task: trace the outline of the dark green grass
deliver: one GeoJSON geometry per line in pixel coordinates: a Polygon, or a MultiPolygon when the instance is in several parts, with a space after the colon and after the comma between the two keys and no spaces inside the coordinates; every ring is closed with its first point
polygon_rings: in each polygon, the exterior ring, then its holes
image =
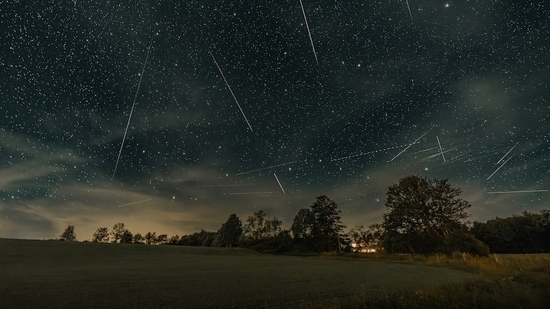
{"type": "Polygon", "coordinates": [[[337,307],[360,306],[365,300],[364,295],[388,295],[393,292],[475,277],[473,274],[449,268],[381,262],[363,259],[347,260],[324,257],[302,257],[265,255],[242,249],[83,243],[0,239],[0,308],[294,308],[337,307]]]}

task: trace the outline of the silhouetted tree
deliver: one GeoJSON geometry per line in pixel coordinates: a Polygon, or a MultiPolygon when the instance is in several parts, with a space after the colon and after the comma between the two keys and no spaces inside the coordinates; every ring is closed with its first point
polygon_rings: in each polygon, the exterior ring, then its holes
{"type": "Polygon", "coordinates": [[[101,227],[96,230],[92,237],[92,242],[108,242],[109,240],[109,232],[107,227],[101,227]]]}
{"type": "Polygon", "coordinates": [[[242,223],[240,219],[235,215],[237,214],[232,214],[222,226],[218,231],[214,244],[217,246],[233,247],[237,243],[240,236],[242,232],[242,223]]]}
{"type": "Polygon", "coordinates": [[[134,234],[132,239],[132,243],[137,244],[143,244],[144,242],[144,237],[139,233],[135,233],[137,234],[134,234]]]}
{"type": "Polygon", "coordinates": [[[550,252],[550,213],[546,210],[542,210],[540,214],[525,212],[520,215],[516,215],[506,218],[497,218],[489,220],[485,223],[475,222],[470,230],[476,237],[487,244],[493,253],[533,253],[550,252]]]}
{"type": "Polygon", "coordinates": [[[294,219],[290,230],[296,243],[299,244],[309,245],[311,238],[311,232],[314,221],[313,214],[309,208],[304,208],[299,210],[294,219]]]}
{"type": "Polygon", "coordinates": [[[156,243],[159,244],[164,244],[168,242],[168,238],[167,234],[161,234],[156,237],[156,243]]]}
{"type": "Polygon", "coordinates": [[[173,245],[177,245],[180,239],[180,236],[176,235],[172,236],[171,236],[168,242],[168,244],[173,245]]]}
{"type": "Polygon", "coordinates": [[[317,197],[317,199],[310,208],[313,216],[314,223],[311,229],[311,235],[315,243],[315,247],[324,251],[329,251],[340,250],[340,240],[346,235],[343,235],[343,230],[345,226],[341,221],[341,211],[337,209],[337,204],[327,196],[324,195],[317,197]]]}
{"type": "Polygon", "coordinates": [[[278,233],[278,235],[273,239],[274,245],[273,244],[274,249],[273,253],[282,253],[289,252],[293,250],[294,250],[293,239],[291,235],[290,230],[283,230],[278,233]]]}
{"type": "Polygon", "coordinates": [[[243,227],[243,232],[241,236],[241,241],[249,245],[254,245],[260,242],[266,241],[271,239],[277,236],[281,231],[281,227],[283,222],[279,219],[275,217],[271,219],[267,217],[266,213],[262,209],[247,218],[246,222],[243,227]]]}
{"type": "Polygon", "coordinates": [[[213,232],[201,230],[200,232],[196,232],[190,235],[186,235],[182,236],[178,242],[178,245],[191,246],[212,246],[212,244],[217,234],[216,232],[213,232]]]}
{"type": "Polygon", "coordinates": [[[257,211],[259,212],[254,212],[253,216],[249,216],[246,220],[245,224],[243,226],[243,236],[247,239],[254,240],[252,241],[258,240],[264,237],[265,224],[266,218],[266,213],[262,210],[257,211]]]}
{"type": "Polygon", "coordinates": [[[68,225],[68,226],[64,231],[59,237],[59,240],[68,241],[76,241],[76,236],[74,226],[70,225],[68,225]]]}
{"type": "Polygon", "coordinates": [[[437,251],[443,244],[445,236],[453,232],[464,232],[465,228],[464,224],[468,214],[464,211],[472,205],[468,202],[458,197],[462,191],[460,189],[451,187],[447,179],[429,179],[417,176],[408,176],[400,180],[398,184],[391,185],[388,189],[386,203],[387,211],[383,216],[383,226],[384,230],[383,245],[388,252],[428,253],[437,251]]]}
{"type": "Polygon", "coordinates": [[[337,204],[327,196],[323,195],[318,197],[314,203],[310,206],[310,209],[300,209],[298,213],[295,217],[291,227],[291,231],[297,244],[305,247],[310,250],[319,251],[329,251],[340,250],[341,246],[341,240],[347,238],[343,233],[345,226],[341,221],[341,211],[337,209],[337,204]]]}
{"type": "Polygon", "coordinates": [[[145,236],[145,243],[149,245],[150,244],[155,244],[156,242],[156,232],[150,233],[152,232],[148,232],[145,236]]]}
{"type": "Polygon", "coordinates": [[[120,240],[120,243],[133,243],[133,234],[127,229],[125,229],[120,240]]]}
{"type": "Polygon", "coordinates": [[[199,246],[203,246],[208,247],[212,246],[217,234],[216,232],[200,230],[202,231],[199,234],[198,232],[197,245],[199,246]]]}
{"type": "Polygon", "coordinates": [[[462,231],[452,232],[444,236],[443,242],[442,246],[438,248],[438,252],[441,252],[449,255],[455,252],[468,252],[468,253],[480,256],[488,256],[490,252],[489,247],[483,242],[470,233],[466,233],[462,231]]]}
{"type": "Polygon", "coordinates": [[[196,241],[194,242],[191,241],[191,239],[194,234],[190,234],[192,235],[182,235],[177,244],[179,245],[186,246],[197,246],[196,241]]]}
{"type": "Polygon", "coordinates": [[[113,237],[113,243],[131,243],[132,241],[133,236],[131,232],[125,228],[125,227],[124,223],[118,223],[116,224],[115,224],[111,232],[111,234],[113,237]]]}

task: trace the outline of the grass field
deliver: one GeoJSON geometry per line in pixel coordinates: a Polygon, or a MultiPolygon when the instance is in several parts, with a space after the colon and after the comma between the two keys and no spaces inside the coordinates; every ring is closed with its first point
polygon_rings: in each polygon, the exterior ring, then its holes
{"type": "Polygon", "coordinates": [[[332,308],[361,307],[368,299],[369,295],[380,297],[392,297],[401,291],[413,291],[423,287],[428,288],[437,284],[476,279],[479,275],[459,269],[421,265],[417,263],[393,263],[368,259],[355,259],[329,256],[311,257],[279,256],[265,255],[242,249],[134,245],[0,239],[0,308],[315,308],[319,307],[332,308]]]}
{"type": "Polygon", "coordinates": [[[467,279],[440,284],[434,284],[424,287],[420,286],[414,289],[405,289],[395,292],[381,291],[363,291],[355,295],[356,301],[330,306],[332,308],[445,308],[550,308],[550,254],[508,254],[492,255],[488,257],[476,257],[465,254],[456,253],[451,256],[439,255],[428,256],[403,254],[399,255],[357,255],[353,257],[370,260],[403,263],[414,265],[426,265],[463,270],[478,275],[467,279]]]}

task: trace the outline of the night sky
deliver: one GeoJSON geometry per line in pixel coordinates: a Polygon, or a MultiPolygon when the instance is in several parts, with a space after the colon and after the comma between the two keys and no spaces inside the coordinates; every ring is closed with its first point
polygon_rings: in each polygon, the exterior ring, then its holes
{"type": "Polygon", "coordinates": [[[283,219],[287,229],[298,209],[310,206],[318,195],[327,195],[338,204],[347,227],[382,222],[386,187],[409,175],[445,178],[463,190],[462,197],[472,203],[470,220],[483,220],[550,208],[550,3],[545,0],[463,0],[459,1],[409,0],[410,13],[405,0],[375,1],[302,0],[312,44],[299,0],[263,1],[222,0],[150,1],[9,1],[0,3],[0,238],[56,238],[67,225],[74,225],[78,240],[90,239],[96,228],[123,222],[132,233],[154,231],[171,235],[218,229],[232,212],[244,219],[258,209],[283,219]]]}

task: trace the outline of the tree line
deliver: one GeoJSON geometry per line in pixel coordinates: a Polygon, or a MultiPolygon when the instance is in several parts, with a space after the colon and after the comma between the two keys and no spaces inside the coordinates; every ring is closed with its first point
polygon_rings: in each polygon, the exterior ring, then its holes
{"type": "Polygon", "coordinates": [[[506,218],[501,218],[497,217],[484,223],[480,222],[474,222],[471,231],[475,237],[487,244],[493,253],[546,253],[550,252],[550,210],[543,210],[538,213],[532,213],[524,211],[521,215],[516,215],[506,218]]]}
{"type": "MultiPolygon", "coordinates": [[[[92,237],[92,242],[130,243],[137,244],[159,244],[216,247],[232,247],[239,246],[263,252],[297,254],[328,251],[347,251],[383,250],[389,253],[415,253],[419,254],[465,252],[476,255],[484,256],[490,253],[513,253],[550,252],[550,211],[544,210],[539,214],[525,212],[520,216],[493,219],[486,222],[467,222],[469,215],[466,211],[472,205],[460,197],[462,190],[451,186],[447,179],[430,179],[418,176],[403,177],[399,182],[388,187],[386,194],[386,211],[383,215],[382,222],[368,226],[356,226],[345,232],[346,227],[341,220],[341,211],[335,201],[324,195],[318,197],[309,207],[300,209],[295,216],[289,230],[282,229],[283,221],[276,217],[270,217],[262,210],[257,211],[243,221],[235,214],[231,214],[217,231],[202,231],[180,237],[150,232],[143,236],[139,233],[133,234],[121,223],[115,224],[111,231],[104,227],[98,228],[92,237]]],[[[74,226],[69,225],[59,239],[70,241],[76,240],[74,226]]]]}
{"type": "MultiPolygon", "coordinates": [[[[167,234],[161,234],[157,235],[156,232],[149,232],[144,235],[138,233],[134,234],[125,228],[125,223],[116,223],[110,232],[107,227],[99,227],[92,236],[91,242],[104,243],[116,243],[139,244],[146,244],[150,245],[163,244],[175,244],[181,239],[176,235],[169,238],[167,234]]],[[[75,227],[73,225],[69,225],[59,237],[58,240],[65,241],[76,241],[75,227]]]]}

